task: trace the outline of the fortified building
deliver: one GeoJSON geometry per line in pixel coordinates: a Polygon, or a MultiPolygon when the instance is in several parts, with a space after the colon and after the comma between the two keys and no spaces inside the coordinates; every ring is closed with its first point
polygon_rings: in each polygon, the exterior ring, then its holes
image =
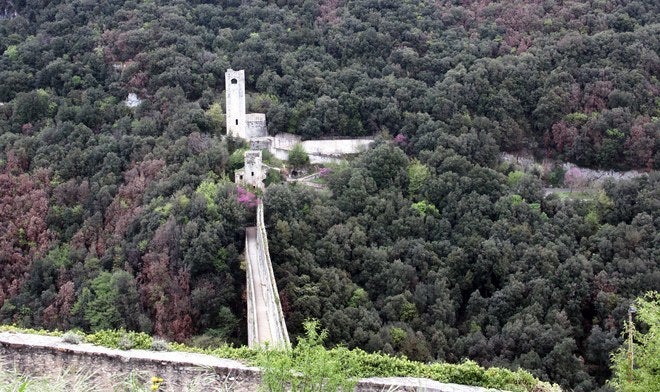
{"type": "Polygon", "coordinates": [[[266,177],[266,172],[267,168],[262,161],[262,150],[250,150],[245,152],[244,156],[245,160],[245,166],[235,172],[235,183],[240,184],[253,186],[260,189],[264,189],[264,181],[266,177]]]}
{"type": "Polygon", "coordinates": [[[228,136],[244,139],[250,143],[250,150],[245,152],[245,167],[235,172],[235,183],[253,186],[260,189],[264,188],[263,181],[266,177],[267,166],[262,163],[262,150],[267,150],[277,158],[284,160],[288,159],[288,153],[296,144],[300,144],[309,156],[311,163],[321,163],[336,162],[346,155],[359,153],[367,148],[375,141],[371,138],[353,139],[311,140],[304,141],[297,135],[282,133],[269,137],[267,130],[266,115],[262,113],[247,113],[245,86],[245,71],[229,69],[225,73],[226,97],[226,127],[228,136]]]}

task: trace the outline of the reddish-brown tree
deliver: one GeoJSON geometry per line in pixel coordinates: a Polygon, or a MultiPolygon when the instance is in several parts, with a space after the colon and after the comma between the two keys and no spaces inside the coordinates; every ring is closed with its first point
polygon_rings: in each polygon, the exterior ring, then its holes
{"type": "Polygon", "coordinates": [[[50,186],[49,171],[42,169],[37,169],[33,174],[24,173],[17,160],[15,154],[10,151],[7,155],[7,162],[0,170],[0,304],[4,303],[5,299],[14,295],[19,291],[34,258],[44,254],[53,239],[53,234],[47,229],[46,218],[48,211],[50,186]]]}

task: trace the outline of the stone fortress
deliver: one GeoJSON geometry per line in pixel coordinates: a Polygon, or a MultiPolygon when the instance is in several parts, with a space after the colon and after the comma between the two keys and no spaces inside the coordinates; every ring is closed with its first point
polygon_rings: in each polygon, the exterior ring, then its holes
{"type": "Polygon", "coordinates": [[[246,140],[250,143],[250,150],[245,152],[245,166],[239,170],[235,172],[235,183],[253,186],[260,189],[264,188],[263,180],[269,167],[262,163],[262,150],[267,150],[278,159],[287,160],[289,152],[296,144],[300,144],[309,156],[311,163],[323,163],[336,162],[346,155],[358,153],[368,148],[375,140],[368,138],[319,140],[310,140],[302,141],[301,136],[285,133],[280,133],[274,136],[268,135],[265,113],[247,113],[245,89],[245,71],[228,69],[225,74],[226,94],[226,123],[227,135],[246,140]]]}

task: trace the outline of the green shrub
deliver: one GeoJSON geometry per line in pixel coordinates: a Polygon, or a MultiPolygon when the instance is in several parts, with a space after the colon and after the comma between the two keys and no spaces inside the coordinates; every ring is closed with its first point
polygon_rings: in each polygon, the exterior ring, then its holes
{"type": "Polygon", "coordinates": [[[508,174],[508,181],[509,185],[513,186],[518,184],[522,179],[524,177],[524,173],[521,171],[513,171],[508,174]]]}
{"type": "Polygon", "coordinates": [[[288,161],[291,166],[295,168],[299,168],[309,164],[310,160],[308,155],[305,151],[300,143],[294,145],[289,152],[288,157],[288,161]]]}
{"type": "Polygon", "coordinates": [[[84,338],[84,336],[78,333],[71,331],[70,331],[62,335],[62,340],[67,343],[72,344],[78,344],[82,342],[84,338]]]}
{"type": "Polygon", "coordinates": [[[135,345],[130,336],[125,335],[120,338],[120,339],[117,345],[119,349],[124,350],[128,350],[133,349],[135,345]]]}
{"type": "Polygon", "coordinates": [[[560,165],[555,165],[552,170],[545,174],[545,180],[551,185],[556,187],[563,186],[563,181],[566,170],[560,165]]]}
{"type": "Polygon", "coordinates": [[[32,334],[44,336],[61,336],[64,334],[61,332],[56,330],[52,331],[49,331],[42,329],[21,328],[14,325],[0,325],[0,332],[8,332],[19,333],[32,334]]]}
{"type": "Polygon", "coordinates": [[[93,344],[106,347],[126,350],[132,348],[149,350],[151,347],[153,339],[150,335],[140,332],[136,332],[120,330],[103,330],[87,335],[86,337],[86,341],[93,344]]]}
{"type": "Polygon", "coordinates": [[[162,339],[155,338],[157,339],[153,339],[151,346],[151,350],[154,351],[170,351],[170,347],[167,341],[166,341],[162,339]]]}
{"type": "Polygon", "coordinates": [[[268,391],[333,391],[342,390],[346,391],[353,390],[358,380],[350,375],[350,370],[354,367],[349,363],[344,362],[348,358],[341,358],[324,348],[322,343],[327,336],[327,330],[318,331],[318,321],[308,321],[303,324],[307,335],[299,339],[298,344],[291,350],[282,351],[265,349],[260,352],[257,358],[257,363],[265,369],[262,375],[263,388],[268,391]]]}

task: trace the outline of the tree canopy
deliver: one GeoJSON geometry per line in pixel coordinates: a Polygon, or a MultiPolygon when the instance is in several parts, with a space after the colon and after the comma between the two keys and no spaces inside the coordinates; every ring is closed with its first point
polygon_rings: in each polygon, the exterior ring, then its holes
{"type": "Polygon", "coordinates": [[[253,220],[253,197],[229,182],[242,157],[242,142],[223,136],[224,73],[227,68],[245,69],[249,110],[267,113],[269,133],[289,132],[303,137],[375,136],[379,144],[348,164],[334,168],[324,177],[329,193],[272,183],[265,196],[272,257],[290,330],[299,335],[305,318],[318,318],[329,333],[327,343],[404,355],[420,360],[457,362],[467,358],[486,364],[525,368],[576,391],[599,389],[610,375],[608,353],[617,347],[628,303],[648,290],[660,290],[657,262],[659,132],[660,4],[651,0],[406,2],[393,0],[155,1],[16,0],[5,3],[0,20],[0,321],[25,326],[65,329],[126,328],[180,340],[245,342],[245,274],[240,267],[245,225],[253,220]],[[499,159],[503,151],[606,169],[639,169],[650,173],[635,180],[606,183],[600,193],[586,199],[545,196],[540,178],[532,173],[520,173],[499,159]],[[137,107],[125,105],[130,93],[140,98],[137,107]]]}
{"type": "Polygon", "coordinates": [[[648,391],[660,389],[660,379],[658,375],[660,371],[660,294],[656,292],[649,292],[636,300],[629,310],[639,322],[627,324],[625,333],[631,344],[623,344],[613,356],[613,364],[614,376],[611,383],[617,390],[626,391],[648,391]]]}

